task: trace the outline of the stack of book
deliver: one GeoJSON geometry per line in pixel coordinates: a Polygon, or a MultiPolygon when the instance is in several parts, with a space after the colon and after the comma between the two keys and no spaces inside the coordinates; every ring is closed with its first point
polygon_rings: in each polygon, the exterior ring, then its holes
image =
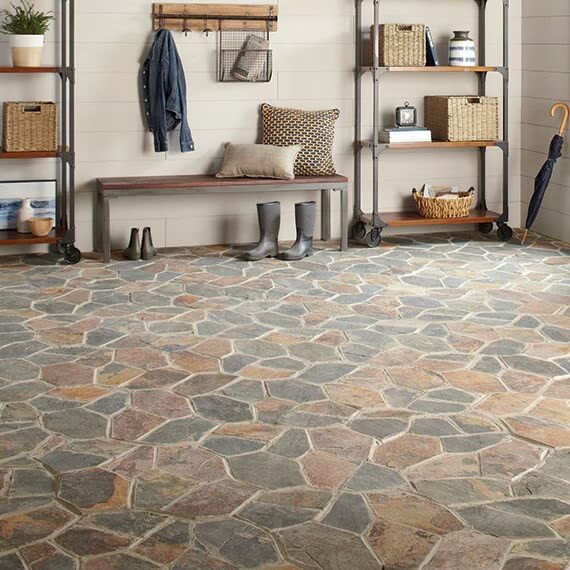
{"type": "Polygon", "coordinates": [[[385,128],[380,134],[381,141],[384,143],[401,143],[424,142],[432,142],[431,131],[424,127],[396,127],[392,128],[385,128]]]}

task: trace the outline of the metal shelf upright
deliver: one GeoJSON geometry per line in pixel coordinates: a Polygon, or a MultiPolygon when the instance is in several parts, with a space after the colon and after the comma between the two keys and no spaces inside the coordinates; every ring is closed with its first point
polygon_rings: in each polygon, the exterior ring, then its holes
{"type": "Polygon", "coordinates": [[[56,185],[56,222],[54,231],[44,237],[35,237],[28,234],[19,234],[14,231],[0,231],[0,246],[11,246],[35,244],[55,244],[66,261],[71,264],[79,263],[82,254],[75,246],[75,70],[75,0],[61,0],[60,29],[60,66],[20,67],[0,66],[0,74],[55,74],[60,78],[61,92],[61,100],[59,112],[60,120],[60,146],[56,152],[4,152],[0,149],[0,159],[10,160],[19,159],[24,160],[53,158],[58,159],[56,185]]]}
{"type": "Polygon", "coordinates": [[[402,227],[422,225],[465,224],[477,224],[481,233],[491,233],[494,223],[498,226],[497,236],[502,241],[509,241],[514,233],[507,223],[509,217],[509,0],[502,0],[503,24],[503,66],[486,66],[486,16],[488,0],[477,0],[479,25],[479,55],[480,65],[476,67],[452,67],[448,66],[426,67],[381,67],[379,53],[380,2],[385,0],[372,0],[374,13],[373,60],[371,65],[363,65],[363,5],[366,0],[355,0],[356,4],[355,128],[354,217],[351,231],[353,239],[364,241],[370,247],[379,246],[382,240],[382,231],[387,227],[402,227]],[[493,72],[501,74],[503,81],[503,114],[502,139],[497,141],[410,143],[386,144],[379,142],[381,80],[387,74],[403,72],[428,73],[476,73],[478,77],[478,94],[483,97],[486,93],[486,81],[488,73],[493,72]],[[380,159],[387,150],[410,150],[419,148],[432,149],[476,148],[479,152],[479,202],[468,218],[442,219],[427,219],[414,212],[380,212],[380,159]],[[487,167],[487,150],[491,146],[501,150],[503,155],[503,200],[501,213],[489,211],[487,207],[486,189],[487,167]],[[362,140],[363,75],[371,72],[373,88],[373,131],[372,140],[362,140]],[[362,160],[365,147],[372,151],[372,214],[364,214],[362,207],[362,160]]]}

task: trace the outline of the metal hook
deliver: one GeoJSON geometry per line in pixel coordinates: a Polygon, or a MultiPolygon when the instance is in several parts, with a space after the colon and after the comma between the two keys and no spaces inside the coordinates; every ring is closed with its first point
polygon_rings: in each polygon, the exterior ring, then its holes
{"type": "Polygon", "coordinates": [[[186,37],[188,36],[188,32],[190,31],[188,28],[187,20],[187,16],[186,7],[184,9],[183,17],[184,15],[183,24],[183,30],[182,30],[186,37]]]}
{"type": "Polygon", "coordinates": [[[210,33],[214,31],[214,30],[209,27],[209,15],[206,15],[206,27],[204,31],[204,33],[208,39],[210,33]]]}

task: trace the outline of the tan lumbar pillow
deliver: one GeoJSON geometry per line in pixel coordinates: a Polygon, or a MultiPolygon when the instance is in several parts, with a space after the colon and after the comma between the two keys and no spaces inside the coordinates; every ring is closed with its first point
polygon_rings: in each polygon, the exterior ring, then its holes
{"type": "Polygon", "coordinates": [[[216,177],[221,178],[236,178],[240,177],[286,179],[295,179],[294,167],[297,156],[302,149],[300,145],[281,147],[258,144],[235,144],[227,143],[223,165],[216,177]]]}

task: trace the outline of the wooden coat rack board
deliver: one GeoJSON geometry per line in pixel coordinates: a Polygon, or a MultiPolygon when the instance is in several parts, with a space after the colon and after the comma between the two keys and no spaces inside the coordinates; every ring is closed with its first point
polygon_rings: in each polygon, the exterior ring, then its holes
{"type": "Polygon", "coordinates": [[[162,29],[183,32],[195,31],[199,32],[227,30],[262,30],[272,32],[277,31],[278,19],[278,5],[218,4],[154,3],[153,8],[153,27],[155,31],[162,29]]]}

